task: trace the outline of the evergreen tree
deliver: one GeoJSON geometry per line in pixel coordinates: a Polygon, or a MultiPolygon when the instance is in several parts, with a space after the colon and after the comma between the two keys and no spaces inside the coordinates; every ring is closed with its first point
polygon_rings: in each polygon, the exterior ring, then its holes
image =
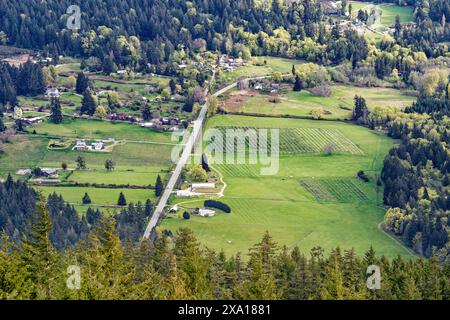
{"type": "Polygon", "coordinates": [[[176,93],[176,83],[172,78],[169,82],[169,84],[170,90],[172,95],[176,93]]]}
{"type": "Polygon", "coordinates": [[[117,71],[117,67],[114,62],[113,58],[111,55],[107,55],[103,60],[102,67],[103,73],[107,75],[108,75],[117,71]]]}
{"type": "Polygon", "coordinates": [[[297,75],[295,78],[295,82],[293,90],[297,92],[300,92],[303,88],[303,81],[300,76],[297,75]]]}
{"type": "Polygon", "coordinates": [[[94,115],[95,111],[97,107],[96,101],[92,93],[88,88],[83,94],[82,105],[81,104],[80,115],[87,114],[90,116],[94,115]]]}
{"type": "Polygon", "coordinates": [[[144,121],[148,121],[151,120],[152,116],[151,113],[150,108],[147,103],[143,108],[142,112],[142,116],[144,120],[144,121]]]}
{"type": "Polygon", "coordinates": [[[3,119],[4,118],[0,117],[0,133],[5,132],[6,128],[5,123],[4,125],[3,119]]]}
{"type": "Polygon", "coordinates": [[[145,205],[144,212],[144,216],[147,217],[151,217],[151,216],[153,212],[153,207],[150,199],[147,199],[145,205]]]}
{"type": "Polygon", "coordinates": [[[83,197],[82,199],[82,203],[86,205],[87,204],[91,204],[91,200],[87,192],[86,192],[83,197]]]}
{"type": "Polygon", "coordinates": [[[61,123],[63,119],[61,107],[60,102],[58,98],[53,98],[51,104],[51,117],[50,117],[53,123],[58,124],[60,124],[61,123]]]}
{"type": "Polygon", "coordinates": [[[15,129],[19,132],[25,131],[24,130],[24,128],[22,119],[16,119],[15,122],[15,129]]]}
{"type": "Polygon", "coordinates": [[[104,165],[106,170],[109,171],[115,170],[114,169],[114,165],[115,165],[113,161],[110,159],[109,159],[105,161],[105,165],[104,165]]]}
{"type": "Polygon", "coordinates": [[[89,80],[87,76],[82,72],[81,72],[77,74],[76,89],[76,93],[80,94],[84,94],[84,93],[88,88],[89,84],[89,80]]]}
{"type": "Polygon", "coordinates": [[[57,277],[62,274],[58,270],[58,257],[55,250],[52,245],[49,238],[52,227],[52,224],[44,196],[38,192],[38,201],[37,210],[29,233],[23,241],[23,252],[22,261],[23,265],[27,271],[32,282],[32,299],[50,299],[58,294],[55,288],[57,283],[63,283],[65,282],[57,277]]]}
{"type": "Polygon", "coordinates": [[[120,206],[126,206],[127,204],[127,202],[123,193],[124,192],[120,192],[120,193],[117,204],[120,206]]]}
{"type": "Polygon", "coordinates": [[[202,167],[205,172],[210,172],[211,170],[208,164],[208,162],[207,155],[203,153],[202,156],[202,164],[201,162],[202,167]]]}
{"type": "Polygon", "coordinates": [[[82,170],[86,169],[86,162],[84,158],[85,157],[79,156],[78,156],[76,160],[77,165],[77,169],[82,170]]]}
{"type": "Polygon", "coordinates": [[[161,177],[158,175],[155,186],[155,193],[156,197],[160,197],[162,194],[164,190],[164,186],[161,177]]]}

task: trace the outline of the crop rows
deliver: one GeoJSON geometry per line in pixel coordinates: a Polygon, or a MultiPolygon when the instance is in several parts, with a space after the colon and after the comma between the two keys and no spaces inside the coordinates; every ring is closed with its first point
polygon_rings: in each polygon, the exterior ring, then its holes
{"type": "Polygon", "coordinates": [[[318,202],[345,202],[364,201],[369,200],[367,196],[351,179],[339,178],[332,178],[328,179],[304,179],[299,182],[315,197],[318,202]]]}
{"type": "MultiPolygon", "coordinates": [[[[293,154],[316,153],[322,153],[329,145],[333,152],[340,153],[346,153],[358,155],[364,154],[362,150],[342,134],[339,130],[333,129],[301,128],[283,128],[279,130],[279,151],[281,155],[293,154]]],[[[244,151],[247,156],[250,148],[252,150],[258,150],[259,145],[259,140],[255,141],[246,137],[244,146],[238,146],[236,140],[233,145],[226,144],[226,130],[229,129],[248,131],[247,130],[254,130],[258,135],[261,128],[247,127],[215,127],[223,133],[223,147],[227,153],[238,152],[244,151]],[[245,150],[239,149],[238,147],[245,148],[245,150]]],[[[268,140],[267,149],[270,153],[272,140],[270,136],[270,129],[268,129],[268,140]]],[[[217,143],[215,146],[219,146],[217,143]]]]}
{"type": "Polygon", "coordinates": [[[238,164],[222,164],[220,165],[214,165],[218,170],[226,176],[237,177],[257,177],[261,174],[259,174],[258,166],[254,165],[238,164]]]}
{"type": "Polygon", "coordinates": [[[231,199],[228,199],[228,203],[232,208],[233,212],[242,222],[250,224],[256,224],[254,223],[263,224],[268,224],[269,222],[266,215],[263,212],[256,210],[254,205],[251,200],[235,198],[231,199]]]}

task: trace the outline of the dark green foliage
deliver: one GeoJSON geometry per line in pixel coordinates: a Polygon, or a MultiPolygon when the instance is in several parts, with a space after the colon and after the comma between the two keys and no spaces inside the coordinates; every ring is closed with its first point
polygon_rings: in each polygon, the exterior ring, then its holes
{"type": "Polygon", "coordinates": [[[61,123],[63,119],[61,107],[60,102],[58,98],[53,98],[51,104],[51,115],[50,117],[53,123],[58,124],[60,124],[61,123]]]}
{"type": "Polygon", "coordinates": [[[295,79],[295,83],[293,89],[293,91],[299,92],[303,89],[304,85],[304,83],[300,76],[296,75],[295,79]]]}
{"type": "Polygon", "coordinates": [[[202,156],[201,163],[203,170],[207,171],[205,172],[210,172],[211,170],[208,164],[208,162],[207,155],[203,153],[202,156]]]}
{"type": "Polygon", "coordinates": [[[363,181],[365,182],[369,182],[370,180],[369,178],[364,171],[360,170],[357,174],[358,178],[359,178],[363,181]]]}
{"type": "Polygon", "coordinates": [[[148,105],[145,105],[142,111],[142,116],[144,120],[144,121],[148,121],[152,119],[152,116],[150,108],[148,105]]]}
{"type": "Polygon", "coordinates": [[[111,171],[114,170],[115,165],[113,161],[114,160],[108,159],[105,161],[105,165],[104,166],[107,171],[111,171]]]}
{"type": "Polygon", "coordinates": [[[77,169],[81,169],[82,170],[86,169],[86,163],[85,159],[81,156],[78,156],[76,160],[77,165],[77,169]]]}
{"type": "Polygon", "coordinates": [[[158,175],[155,186],[155,193],[156,197],[160,197],[162,194],[164,190],[164,185],[160,176],[158,175]]]}
{"type": "Polygon", "coordinates": [[[226,204],[219,201],[213,200],[206,200],[205,199],[204,204],[205,207],[214,208],[221,210],[227,213],[231,213],[231,208],[226,204]]]}
{"type": "Polygon", "coordinates": [[[404,220],[401,230],[394,230],[402,236],[406,245],[413,247],[418,253],[429,257],[434,249],[441,250],[442,259],[448,258],[449,252],[445,252],[445,246],[449,244],[448,235],[449,223],[443,224],[442,221],[448,221],[450,206],[448,186],[450,179],[450,158],[446,142],[450,141],[448,134],[450,128],[448,123],[440,120],[410,120],[406,118],[397,120],[389,123],[389,134],[395,138],[402,138],[401,144],[392,149],[385,158],[381,178],[384,183],[384,201],[387,205],[402,209],[402,214],[410,218],[404,220]]]}
{"type": "Polygon", "coordinates": [[[127,202],[123,193],[121,191],[120,193],[117,204],[120,206],[124,206],[127,205],[127,202]]]}
{"type": "Polygon", "coordinates": [[[128,207],[122,209],[119,214],[115,216],[116,225],[116,229],[119,235],[120,239],[128,241],[136,242],[140,242],[142,240],[142,236],[145,230],[146,225],[149,214],[153,209],[146,206],[151,204],[148,199],[145,207],[139,201],[136,205],[132,204],[129,204],[128,207]]]}
{"type": "Polygon", "coordinates": [[[85,193],[82,199],[82,203],[85,204],[91,204],[91,199],[87,193],[85,193]]]}
{"type": "Polygon", "coordinates": [[[189,220],[190,218],[190,213],[186,211],[183,213],[183,217],[185,220],[189,220]]]}
{"type": "Polygon", "coordinates": [[[363,97],[355,96],[354,101],[354,107],[352,116],[352,120],[361,122],[362,123],[366,123],[369,113],[365,99],[363,97]]]}
{"type": "Polygon", "coordinates": [[[76,93],[81,94],[83,94],[88,88],[89,84],[89,80],[87,76],[82,72],[81,72],[77,74],[76,89],[76,93]]]}
{"type": "MultiPolygon", "coordinates": [[[[31,221],[36,210],[36,201],[37,197],[35,191],[24,183],[19,181],[15,181],[9,176],[5,183],[0,183],[0,215],[0,229],[5,231],[12,241],[18,242],[20,238],[27,229],[31,221]]],[[[85,220],[78,215],[73,206],[66,204],[60,195],[52,194],[48,198],[47,203],[48,211],[52,220],[52,226],[49,234],[52,244],[57,248],[62,248],[71,246],[87,236],[88,228],[85,220]]]]}
{"type": "Polygon", "coordinates": [[[80,112],[81,115],[86,114],[90,116],[92,116],[95,112],[97,106],[92,92],[88,89],[84,91],[83,96],[80,112]]]}
{"type": "Polygon", "coordinates": [[[95,210],[90,207],[89,207],[86,212],[86,219],[89,225],[91,225],[91,226],[95,225],[100,218],[101,217],[101,213],[98,208],[95,210]]]}
{"type": "Polygon", "coordinates": [[[107,55],[104,59],[102,65],[102,69],[104,74],[108,75],[117,71],[117,66],[115,65],[113,57],[111,55],[107,55]]]}
{"type": "Polygon", "coordinates": [[[19,132],[20,132],[24,131],[24,127],[22,119],[16,119],[15,122],[15,129],[19,132]]]}
{"type": "Polygon", "coordinates": [[[6,127],[3,121],[3,119],[4,118],[0,117],[0,133],[4,132],[6,129],[6,127]]]}

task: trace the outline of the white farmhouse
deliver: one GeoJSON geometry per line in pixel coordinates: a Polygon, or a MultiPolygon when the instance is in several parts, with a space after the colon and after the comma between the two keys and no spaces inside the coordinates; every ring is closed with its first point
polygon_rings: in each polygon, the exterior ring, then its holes
{"type": "Polygon", "coordinates": [[[77,151],[83,151],[88,149],[88,148],[85,141],[83,140],[77,140],[75,145],[72,149],[72,150],[77,151]]]}
{"type": "Polygon", "coordinates": [[[58,89],[56,88],[48,88],[45,95],[50,98],[56,98],[60,97],[60,94],[58,89]]]}
{"type": "Polygon", "coordinates": [[[96,142],[92,143],[92,146],[95,151],[100,151],[104,149],[104,143],[102,142],[96,142]]]}

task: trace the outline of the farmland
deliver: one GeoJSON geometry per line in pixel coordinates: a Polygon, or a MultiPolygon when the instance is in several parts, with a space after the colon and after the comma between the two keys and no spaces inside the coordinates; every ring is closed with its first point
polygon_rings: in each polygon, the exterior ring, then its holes
{"type": "MultiPolygon", "coordinates": [[[[268,118],[241,116],[217,116],[209,120],[208,128],[218,128],[222,130],[226,126],[233,128],[280,128],[280,136],[303,134],[303,138],[286,139],[282,147],[278,174],[263,177],[260,172],[262,165],[212,164],[212,167],[223,175],[226,183],[225,196],[220,199],[232,208],[231,214],[222,213],[212,218],[192,216],[190,220],[185,220],[174,214],[163,220],[162,228],[174,231],[179,227],[188,227],[193,229],[203,243],[212,248],[230,253],[244,251],[250,244],[255,242],[265,230],[269,230],[278,242],[291,248],[297,244],[304,253],[318,245],[328,250],[338,245],[344,248],[353,247],[361,254],[372,245],[380,253],[392,257],[399,254],[406,257],[411,257],[409,252],[377,228],[384,215],[381,190],[376,184],[377,177],[382,166],[382,160],[394,141],[379,133],[361,127],[339,122],[268,118]],[[346,148],[330,155],[318,152],[324,143],[318,145],[315,139],[306,139],[321,133],[325,139],[339,139],[346,148]],[[360,170],[364,170],[371,180],[367,183],[360,181],[355,174],[360,170]],[[305,147],[298,148],[299,139],[305,147]]],[[[174,202],[185,208],[202,207],[202,200],[190,200],[176,199],[174,202]]]]}
{"type": "Polygon", "coordinates": [[[230,72],[221,72],[220,78],[223,83],[231,83],[236,81],[241,78],[246,77],[254,77],[270,75],[273,72],[280,72],[284,74],[291,72],[293,64],[294,65],[298,66],[303,63],[303,61],[283,58],[260,56],[262,57],[256,57],[250,62],[246,65],[238,68],[230,72]]]}
{"type": "Polygon", "coordinates": [[[4,179],[7,174],[12,174],[17,178],[28,180],[29,176],[15,174],[18,169],[32,169],[36,167],[57,169],[60,185],[54,186],[42,186],[36,187],[47,195],[54,192],[63,195],[64,199],[77,207],[82,214],[88,206],[82,206],[82,197],[87,191],[92,201],[92,206],[116,206],[119,193],[123,192],[128,202],[143,202],[147,199],[154,199],[154,190],[148,187],[154,186],[158,174],[164,179],[168,173],[172,163],[170,159],[172,147],[170,140],[170,135],[139,127],[138,125],[81,119],[70,119],[66,118],[61,126],[47,122],[28,128],[30,132],[35,129],[36,134],[28,134],[18,135],[15,140],[5,145],[5,151],[0,157],[0,177],[4,179]],[[70,148],[74,143],[76,138],[91,139],[115,139],[116,143],[109,151],[102,152],[86,151],[74,151],[70,148]],[[50,139],[57,141],[63,139],[72,143],[68,149],[54,150],[48,147],[50,139]],[[81,156],[86,161],[86,170],[77,170],[76,159],[81,156]],[[114,169],[108,172],[104,167],[105,161],[111,159],[114,164],[114,169]],[[68,170],[61,169],[62,163],[67,163],[68,170]],[[136,140],[124,140],[127,138],[136,140]]]}
{"type": "MultiPolygon", "coordinates": [[[[380,7],[382,11],[381,19],[376,22],[375,26],[379,25],[384,26],[388,26],[395,23],[395,18],[398,14],[400,17],[400,22],[404,23],[413,21],[413,8],[406,6],[400,6],[392,4],[376,4],[376,6],[380,7]]],[[[361,9],[364,10],[368,10],[374,5],[369,2],[355,1],[351,1],[353,9],[353,14],[356,15],[357,11],[361,9]]]]}
{"type": "Polygon", "coordinates": [[[224,109],[228,111],[258,114],[276,115],[311,116],[311,112],[315,109],[320,108],[324,110],[324,118],[333,119],[340,119],[349,118],[354,104],[354,96],[358,94],[366,99],[369,110],[373,110],[376,107],[392,107],[401,109],[411,104],[415,99],[413,96],[407,95],[396,89],[388,88],[374,88],[358,87],[350,85],[332,85],[332,95],[327,97],[314,96],[309,90],[303,90],[300,92],[295,92],[290,89],[284,90],[278,94],[279,102],[273,102],[269,101],[274,98],[272,95],[262,94],[255,91],[233,91],[224,102],[224,109]]]}

